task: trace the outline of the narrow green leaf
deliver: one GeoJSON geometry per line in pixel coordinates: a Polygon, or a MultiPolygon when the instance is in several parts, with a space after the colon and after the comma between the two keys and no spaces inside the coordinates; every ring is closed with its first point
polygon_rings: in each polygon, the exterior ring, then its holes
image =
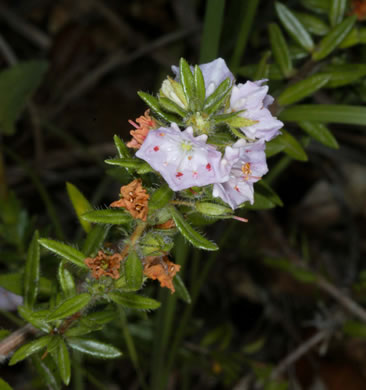
{"type": "Polygon", "coordinates": [[[314,47],[314,43],[310,35],[302,24],[293,12],[287,7],[283,3],[276,2],[275,6],[277,14],[284,27],[292,38],[302,47],[310,53],[314,47]]]}
{"type": "Polygon", "coordinates": [[[43,246],[52,252],[73,263],[78,266],[84,268],[88,268],[84,263],[85,255],[78,250],[66,244],[50,239],[39,239],[38,242],[43,246]]]}
{"type": "Polygon", "coordinates": [[[364,27],[358,28],[356,25],[340,44],[339,48],[343,49],[359,44],[366,44],[366,27],[364,27]]]}
{"type": "Polygon", "coordinates": [[[332,0],[301,0],[301,4],[306,8],[311,11],[321,14],[328,14],[330,9],[330,4],[332,0]]]}
{"type": "Polygon", "coordinates": [[[51,313],[48,317],[47,320],[48,322],[66,318],[80,311],[87,306],[92,298],[90,294],[86,293],[83,293],[76,296],[67,299],[59,304],[51,313]]]}
{"type": "Polygon", "coordinates": [[[105,160],[105,163],[112,165],[121,166],[121,167],[133,169],[137,171],[137,173],[144,174],[142,173],[152,172],[153,170],[150,166],[149,164],[144,161],[137,158],[114,158],[116,159],[111,159],[105,160]]]}
{"type": "Polygon", "coordinates": [[[112,301],[118,304],[131,309],[150,310],[154,310],[160,307],[161,303],[154,299],[135,294],[131,293],[112,292],[108,295],[112,301]]]}
{"type": "Polygon", "coordinates": [[[230,208],[217,203],[207,202],[197,202],[195,205],[196,210],[201,213],[205,215],[212,216],[219,216],[231,214],[233,213],[233,210],[230,208]]]}
{"type": "Polygon", "coordinates": [[[188,64],[185,59],[181,58],[179,63],[180,81],[183,88],[183,91],[188,103],[192,110],[193,108],[194,110],[194,103],[196,95],[195,92],[195,87],[194,78],[191,70],[189,65],[188,64]]]}
{"type": "Polygon", "coordinates": [[[99,210],[95,210],[85,213],[81,217],[87,221],[95,223],[108,224],[120,225],[129,223],[132,219],[131,215],[123,208],[110,208],[112,209],[99,210]]]}
{"type": "Polygon", "coordinates": [[[179,117],[175,115],[166,113],[161,108],[158,99],[153,96],[139,90],[138,94],[141,99],[158,115],[163,119],[170,123],[171,122],[173,122],[178,124],[182,123],[179,117]]]}
{"type": "Polygon", "coordinates": [[[194,82],[197,100],[197,107],[199,111],[203,108],[206,96],[205,84],[202,72],[199,66],[195,64],[194,73],[194,82]]]}
{"type": "Polygon", "coordinates": [[[277,99],[277,102],[281,105],[287,105],[292,104],[301,100],[311,95],[318,90],[327,84],[331,77],[330,75],[326,74],[316,74],[307,78],[296,83],[291,85],[284,90],[277,99]]]}
{"type": "Polygon", "coordinates": [[[75,283],[73,277],[71,273],[65,266],[65,262],[61,261],[58,268],[58,279],[62,290],[65,295],[65,297],[70,297],[75,295],[76,294],[76,290],[75,283]]]}
{"type": "Polygon", "coordinates": [[[281,138],[280,140],[278,135],[277,137],[266,143],[265,150],[265,151],[267,158],[268,158],[277,154],[284,150],[285,146],[285,144],[281,142],[281,138]]]}
{"type": "Polygon", "coordinates": [[[231,90],[231,80],[228,78],[223,81],[211,95],[206,99],[204,107],[204,112],[208,113],[206,114],[211,114],[217,110],[224,102],[228,97],[231,90]]]}
{"type": "Polygon", "coordinates": [[[38,376],[49,390],[61,390],[61,381],[58,374],[56,365],[54,361],[51,356],[47,356],[43,359],[36,355],[32,355],[31,358],[32,364],[36,369],[38,376]]]}
{"type": "Polygon", "coordinates": [[[285,39],[278,25],[272,22],[269,26],[270,43],[272,48],[272,52],[275,59],[282,73],[286,77],[290,77],[293,71],[292,62],[290,56],[289,49],[285,39]]]}
{"type": "MultiPolygon", "coordinates": [[[[253,80],[257,80],[256,73],[260,65],[254,64],[252,65],[248,65],[240,67],[237,72],[240,76],[246,77],[253,80]]],[[[282,80],[285,78],[284,77],[278,65],[276,64],[267,64],[268,71],[267,75],[269,79],[274,80],[282,80]]]]}
{"type": "Polygon", "coordinates": [[[323,123],[315,122],[304,121],[298,123],[301,128],[308,134],[313,138],[326,146],[327,146],[338,150],[339,146],[337,141],[333,135],[323,123]]]}
{"type": "Polygon", "coordinates": [[[63,339],[61,337],[57,346],[56,355],[57,364],[60,376],[62,380],[66,386],[69,384],[71,376],[71,363],[69,353],[66,345],[63,339]]]}
{"type": "Polygon", "coordinates": [[[53,336],[51,335],[46,335],[24,345],[17,350],[16,351],[12,357],[9,363],[10,367],[11,366],[23,360],[47,346],[51,340],[53,336]]]}
{"type": "Polygon", "coordinates": [[[287,259],[275,258],[267,258],[263,261],[268,265],[283,270],[289,273],[296,279],[304,283],[314,283],[317,279],[317,275],[310,271],[295,265],[291,261],[287,259]]]}
{"type": "Polygon", "coordinates": [[[283,151],[288,155],[293,158],[300,161],[305,161],[309,160],[301,144],[289,133],[285,130],[283,129],[281,130],[282,134],[281,135],[277,137],[279,142],[284,143],[285,147],[283,151]]]}
{"type": "Polygon", "coordinates": [[[131,158],[131,156],[130,152],[128,148],[120,137],[116,135],[115,134],[113,138],[118,154],[118,156],[121,158],[131,158]]]}
{"type": "Polygon", "coordinates": [[[329,65],[323,69],[324,74],[328,74],[330,77],[330,81],[326,84],[326,88],[335,88],[353,83],[353,82],[357,81],[366,76],[366,64],[335,64],[333,65],[329,65]]]}
{"type": "Polygon", "coordinates": [[[124,264],[124,267],[127,285],[128,289],[138,290],[140,289],[143,281],[143,268],[141,260],[137,254],[134,250],[130,250],[129,254],[124,264]]]}
{"type": "Polygon", "coordinates": [[[253,80],[260,80],[268,77],[269,73],[269,68],[268,61],[271,56],[271,52],[270,51],[266,51],[262,56],[260,61],[258,65],[254,75],[253,80]]]}
{"type": "Polygon", "coordinates": [[[38,88],[47,69],[48,65],[45,61],[29,61],[14,65],[10,68],[0,72],[0,132],[11,136],[15,131],[15,122],[19,117],[26,105],[28,100],[38,88]]]}
{"type": "Polygon", "coordinates": [[[81,218],[81,215],[88,211],[92,210],[93,208],[92,206],[82,193],[78,190],[76,186],[75,186],[67,181],[66,186],[68,194],[80,223],[86,233],[88,233],[91,229],[91,224],[81,218]]]}
{"type": "Polygon", "coordinates": [[[176,225],[181,234],[194,246],[206,250],[211,251],[215,251],[219,249],[217,245],[210,241],[205,238],[192,228],[189,224],[184,218],[182,214],[173,206],[169,206],[169,211],[170,211],[176,225]]]}
{"type": "Polygon", "coordinates": [[[168,204],[173,197],[174,193],[167,184],[162,184],[158,189],[153,192],[149,200],[149,211],[153,211],[161,209],[168,204]]]}
{"type": "Polygon", "coordinates": [[[313,60],[318,61],[323,59],[326,57],[338,47],[350,32],[352,28],[356,21],[356,16],[352,15],[347,18],[341,23],[332,28],[332,29],[320,42],[317,46],[312,56],[313,60]]]}
{"type": "Polygon", "coordinates": [[[178,274],[174,276],[173,283],[175,290],[175,291],[179,298],[183,300],[185,302],[189,304],[191,304],[192,301],[189,293],[182,279],[179,274],[178,274]]]}
{"type": "Polygon", "coordinates": [[[0,379],[0,390],[13,390],[11,386],[1,378],[0,379]]]}
{"type": "Polygon", "coordinates": [[[108,359],[117,358],[121,356],[122,354],[118,349],[113,346],[95,340],[73,337],[67,338],[67,342],[71,348],[80,352],[93,356],[97,358],[108,359]]]}
{"type": "Polygon", "coordinates": [[[364,126],[366,125],[366,107],[362,106],[357,106],[330,104],[318,104],[310,105],[297,105],[287,108],[280,113],[279,118],[284,121],[293,121],[297,122],[302,121],[308,121],[315,122],[352,124],[364,126]]]}
{"type": "Polygon", "coordinates": [[[218,57],[218,52],[219,48],[220,38],[224,16],[225,0],[211,0],[207,2],[202,35],[200,53],[200,63],[205,63],[213,60],[218,57]]]}
{"type": "Polygon", "coordinates": [[[278,206],[283,207],[283,202],[270,186],[263,180],[255,183],[254,200],[253,206],[247,202],[241,206],[247,209],[259,210],[270,209],[278,206]]]}
{"type": "Polygon", "coordinates": [[[84,253],[86,257],[91,256],[93,256],[100,249],[106,238],[110,229],[110,225],[105,225],[99,224],[101,225],[95,225],[86,237],[82,247],[82,253],[84,253]]]}
{"type": "Polygon", "coordinates": [[[187,115],[187,111],[186,111],[177,104],[171,100],[165,97],[159,97],[159,102],[160,104],[166,111],[171,112],[175,114],[177,114],[183,118],[185,118],[187,115]]]}
{"type": "Polygon", "coordinates": [[[33,308],[36,301],[37,295],[39,290],[40,268],[40,250],[38,241],[39,237],[38,231],[36,231],[33,236],[31,243],[28,250],[26,263],[24,275],[24,297],[25,305],[29,308],[33,308]]]}
{"type": "Polygon", "coordinates": [[[327,34],[328,33],[330,28],[329,27],[322,19],[311,14],[299,12],[294,12],[295,15],[306,29],[312,34],[319,36],[323,36],[327,34]]]}
{"type": "Polygon", "coordinates": [[[256,185],[256,191],[257,191],[261,193],[271,200],[276,206],[278,206],[282,207],[283,203],[281,199],[278,195],[265,180],[260,180],[256,185]]]}
{"type": "Polygon", "coordinates": [[[50,325],[45,321],[37,317],[37,312],[35,312],[31,309],[26,308],[28,307],[23,306],[19,306],[18,308],[18,312],[19,314],[23,319],[31,324],[35,327],[41,330],[46,333],[49,333],[52,329],[50,325]]]}
{"type": "Polygon", "coordinates": [[[337,25],[342,22],[347,4],[347,0],[332,0],[330,4],[330,6],[329,19],[332,27],[337,25]]]}

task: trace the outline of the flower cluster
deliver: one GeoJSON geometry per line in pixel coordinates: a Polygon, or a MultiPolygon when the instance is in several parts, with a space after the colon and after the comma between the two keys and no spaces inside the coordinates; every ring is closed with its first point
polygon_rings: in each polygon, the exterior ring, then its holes
{"type": "MultiPolygon", "coordinates": [[[[127,146],[138,148],[136,156],[145,161],[164,178],[172,190],[179,191],[194,187],[213,185],[212,196],[220,198],[233,209],[247,201],[254,203],[254,193],[253,184],[262,178],[268,171],[265,153],[265,144],[279,134],[282,122],[272,115],[268,108],[274,100],[268,93],[268,86],[264,85],[265,80],[235,84],[235,79],[223,59],[219,58],[207,64],[200,65],[199,70],[204,82],[204,105],[199,108],[182,86],[182,75],[178,67],[172,67],[176,77],[165,80],[160,91],[161,100],[173,113],[175,109],[184,118],[181,124],[171,122],[167,125],[154,120],[146,112],[144,117],[139,117],[140,129],[131,132],[134,138],[127,146]],[[210,141],[218,133],[219,121],[232,136],[232,143],[221,145],[210,141]],[[228,86],[226,96],[223,91],[226,84],[228,86]],[[220,94],[226,98],[220,100],[220,94]]],[[[190,75],[195,72],[191,66],[190,75]]]]}

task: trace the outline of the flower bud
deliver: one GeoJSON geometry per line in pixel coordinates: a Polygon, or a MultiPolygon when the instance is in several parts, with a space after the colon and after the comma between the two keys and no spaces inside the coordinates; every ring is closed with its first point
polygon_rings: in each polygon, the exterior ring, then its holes
{"type": "Polygon", "coordinates": [[[220,216],[230,214],[233,212],[231,208],[219,204],[208,202],[199,202],[194,206],[196,206],[196,210],[205,215],[210,216],[220,216]]]}

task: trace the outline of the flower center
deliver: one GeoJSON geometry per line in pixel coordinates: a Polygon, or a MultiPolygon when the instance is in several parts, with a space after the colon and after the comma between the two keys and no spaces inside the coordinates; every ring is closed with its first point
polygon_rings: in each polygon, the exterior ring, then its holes
{"type": "Polygon", "coordinates": [[[251,170],[251,166],[249,162],[248,162],[244,164],[243,164],[241,168],[241,170],[245,176],[245,180],[248,180],[250,175],[251,175],[252,171],[251,170]]]}
{"type": "Polygon", "coordinates": [[[182,150],[188,152],[192,150],[193,148],[193,147],[189,142],[185,141],[184,140],[181,144],[181,148],[184,149],[182,150]]]}

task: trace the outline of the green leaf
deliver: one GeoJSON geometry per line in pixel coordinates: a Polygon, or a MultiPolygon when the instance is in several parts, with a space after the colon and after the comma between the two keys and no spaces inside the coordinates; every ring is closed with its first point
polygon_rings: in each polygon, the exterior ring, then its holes
{"type": "Polygon", "coordinates": [[[35,327],[41,330],[46,333],[49,333],[52,329],[51,325],[49,324],[45,321],[44,320],[37,317],[37,312],[34,312],[33,310],[23,306],[19,306],[18,308],[18,312],[23,319],[31,324],[35,327]]]}
{"type": "Polygon", "coordinates": [[[54,336],[50,335],[46,335],[24,345],[17,350],[16,351],[13,355],[9,363],[10,367],[11,366],[23,360],[42,349],[46,347],[50,342],[54,336]]]}
{"type": "Polygon", "coordinates": [[[363,323],[357,321],[351,320],[347,320],[343,325],[343,331],[345,334],[355,338],[366,339],[366,325],[363,323]]]}
{"type": "Polygon", "coordinates": [[[310,35],[302,24],[291,10],[282,3],[276,2],[275,6],[277,14],[284,27],[292,38],[302,47],[310,53],[314,47],[314,43],[310,35]]]}
{"type": "Polygon", "coordinates": [[[295,15],[306,29],[311,33],[318,36],[322,36],[326,35],[329,31],[329,27],[322,19],[315,16],[311,14],[306,13],[294,12],[295,15]]]}
{"type": "Polygon", "coordinates": [[[220,106],[224,104],[225,99],[227,99],[231,90],[232,84],[231,80],[228,78],[221,83],[211,95],[206,98],[204,108],[203,110],[208,114],[211,114],[215,112],[220,106]]]}
{"type": "Polygon", "coordinates": [[[265,151],[267,158],[268,158],[277,154],[284,150],[285,146],[285,145],[278,136],[269,141],[270,142],[266,142],[265,151]]]}
{"type": "Polygon", "coordinates": [[[341,43],[338,47],[343,49],[359,44],[365,44],[366,42],[366,28],[364,27],[358,28],[356,25],[341,43]]]}
{"type": "MultiPolygon", "coordinates": [[[[23,275],[20,273],[6,273],[0,275],[0,286],[10,291],[15,294],[19,295],[23,295],[23,285],[24,287],[23,279],[23,275]]],[[[48,295],[50,294],[51,286],[51,282],[48,278],[41,277],[39,285],[39,294],[48,295]]]]}
{"type": "Polygon", "coordinates": [[[286,131],[282,129],[281,131],[282,133],[281,135],[277,137],[279,142],[286,146],[283,150],[286,154],[295,159],[301,161],[307,161],[307,156],[302,146],[291,134],[286,131]]]}
{"type": "Polygon", "coordinates": [[[327,88],[335,88],[353,83],[353,82],[357,81],[366,76],[366,64],[336,64],[334,65],[330,65],[323,69],[324,74],[329,74],[330,78],[329,82],[326,85],[327,88]]]}
{"type": "Polygon", "coordinates": [[[68,269],[66,269],[64,261],[61,261],[58,268],[58,279],[62,290],[65,295],[65,297],[70,297],[75,295],[76,294],[76,290],[75,283],[73,277],[71,273],[68,269]]]}
{"type": "Polygon", "coordinates": [[[87,256],[85,257],[93,256],[100,249],[104,242],[107,236],[110,229],[110,225],[103,225],[99,224],[101,225],[95,225],[86,237],[82,247],[82,252],[87,256]]]}
{"type": "Polygon", "coordinates": [[[130,152],[128,148],[120,137],[116,135],[115,134],[113,138],[118,154],[118,156],[121,158],[131,158],[131,156],[130,152]]]}
{"type": "Polygon", "coordinates": [[[36,369],[38,376],[46,386],[50,390],[61,390],[61,382],[58,374],[56,365],[54,361],[51,356],[47,356],[42,359],[38,355],[33,355],[31,358],[32,364],[36,369]]]}
{"type": "Polygon", "coordinates": [[[337,141],[333,135],[323,123],[315,122],[304,121],[298,123],[301,128],[308,134],[313,138],[326,146],[327,146],[338,150],[339,146],[337,141]]]}
{"type": "MultiPolygon", "coordinates": [[[[260,65],[254,64],[250,65],[246,65],[241,67],[237,70],[238,75],[254,80],[259,79],[255,77],[257,72],[260,65]]],[[[274,80],[282,80],[285,78],[284,77],[278,65],[276,64],[267,64],[268,72],[267,74],[269,79],[274,80]]]]}
{"type": "Polygon", "coordinates": [[[68,194],[80,223],[86,233],[88,233],[91,229],[91,224],[81,218],[81,215],[88,211],[93,210],[92,206],[82,193],[72,183],[66,182],[66,186],[68,194]]]}
{"type": "Polygon", "coordinates": [[[332,27],[337,25],[342,22],[347,4],[347,0],[332,0],[330,4],[330,6],[329,19],[332,27]]]}
{"type": "Polygon", "coordinates": [[[301,121],[322,122],[350,124],[365,126],[366,124],[366,107],[362,106],[341,105],[333,104],[318,104],[310,105],[297,105],[285,109],[280,113],[279,118],[283,121],[293,121],[297,122],[301,121]]]}
{"type": "Polygon", "coordinates": [[[352,15],[347,18],[340,24],[333,27],[331,31],[322,39],[314,51],[312,56],[313,60],[318,61],[323,59],[326,57],[338,47],[350,32],[356,20],[356,16],[352,15]]]}
{"type": "Polygon", "coordinates": [[[63,339],[61,338],[60,338],[55,355],[60,376],[65,385],[68,385],[70,381],[71,375],[71,363],[69,353],[66,345],[63,339]]]}
{"type": "Polygon", "coordinates": [[[67,342],[71,348],[78,351],[92,356],[97,358],[108,359],[117,358],[121,356],[122,354],[118,349],[113,346],[95,340],[73,337],[67,338],[67,342]]]}
{"type": "Polygon", "coordinates": [[[173,280],[173,284],[175,289],[175,293],[176,293],[178,297],[188,304],[191,304],[192,301],[189,293],[180,275],[176,274],[173,280]]]}
{"type": "Polygon", "coordinates": [[[175,115],[166,113],[166,112],[162,110],[160,105],[158,99],[153,96],[141,91],[137,92],[139,96],[155,113],[165,120],[170,123],[173,122],[179,124],[177,125],[181,124],[181,121],[179,117],[175,115]]]}
{"type": "Polygon", "coordinates": [[[167,184],[162,184],[158,189],[153,192],[149,200],[148,207],[149,205],[149,212],[161,209],[168,204],[173,197],[174,193],[167,184]]]}
{"type": "Polygon", "coordinates": [[[311,95],[316,91],[320,89],[325,86],[331,77],[327,74],[316,74],[307,78],[296,83],[291,85],[285,89],[277,99],[278,103],[281,105],[287,105],[292,104],[301,100],[311,95]]]}
{"type": "Polygon", "coordinates": [[[188,64],[185,59],[181,58],[179,64],[180,83],[182,84],[184,94],[191,109],[195,109],[194,104],[196,94],[195,93],[195,87],[194,78],[191,70],[189,65],[188,64]]]}
{"type": "Polygon", "coordinates": [[[270,43],[271,45],[273,55],[282,73],[286,78],[290,77],[293,72],[293,68],[288,46],[284,37],[278,25],[272,22],[269,26],[270,43]]]}
{"type": "Polygon", "coordinates": [[[171,100],[165,97],[159,97],[159,102],[160,104],[166,111],[171,112],[175,114],[177,114],[183,118],[185,118],[187,115],[187,111],[186,111],[177,104],[171,100]]]}
{"type": "Polygon", "coordinates": [[[202,110],[205,101],[206,93],[204,80],[202,72],[199,66],[195,64],[194,73],[194,82],[197,100],[197,106],[198,110],[202,110]]]}
{"type": "Polygon", "coordinates": [[[85,213],[81,217],[87,221],[95,223],[120,225],[126,224],[132,221],[132,217],[127,211],[122,208],[110,208],[112,209],[99,210],[95,210],[85,213]]]}
{"type": "Polygon", "coordinates": [[[270,51],[266,51],[262,56],[260,61],[254,74],[253,79],[254,80],[260,80],[268,77],[269,73],[269,68],[268,61],[271,56],[271,52],[270,51]]]}
{"type": "Polygon", "coordinates": [[[283,270],[289,273],[296,279],[304,283],[314,283],[317,279],[317,275],[308,270],[299,267],[294,264],[288,259],[275,258],[267,258],[263,261],[268,265],[278,269],[283,270]]]}
{"type": "Polygon", "coordinates": [[[0,379],[0,390],[13,390],[11,386],[1,378],[0,379]]]}
{"type": "Polygon", "coordinates": [[[244,117],[236,116],[229,118],[226,121],[229,125],[235,128],[246,127],[256,124],[259,121],[249,119],[244,117]]]}
{"type": "Polygon", "coordinates": [[[132,290],[140,290],[143,280],[143,268],[141,260],[137,254],[134,250],[130,250],[129,254],[124,264],[125,275],[126,277],[127,287],[132,290]]]}
{"type": "Polygon", "coordinates": [[[66,318],[80,311],[87,306],[90,302],[92,297],[87,293],[83,293],[67,299],[59,304],[51,313],[48,317],[47,320],[48,322],[66,318]]]}
{"type": "Polygon", "coordinates": [[[182,214],[173,206],[169,206],[169,210],[177,227],[180,232],[193,246],[206,250],[211,251],[215,251],[219,249],[217,245],[210,241],[205,238],[192,228],[189,224],[184,218],[182,214]]]}
{"type": "Polygon", "coordinates": [[[301,4],[307,9],[316,13],[323,14],[328,14],[330,9],[330,2],[333,0],[301,0],[301,4]]]}
{"type": "Polygon", "coordinates": [[[111,159],[105,160],[105,163],[112,165],[121,166],[121,167],[133,169],[137,171],[137,173],[142,174],[150,172],[154,171],[153,170],[149,164],[142,160],[135,158],[114,158],[116,159],[111,159]]]}
{"type": "Polygon", "coordinates": [[[42,61],[28,61],[15,65],[8,69],[4,70],[0,73],[0,133],[4,133],[6,135],[12,135],[15,131],[15,123],[25,107],[29,99],[40,85],[48,66],[46,62],[42,61]]]}
{"type": "Polygon", "coordinates": [[[39,288],[40,270],[40,250],[38,241],[39,237],[38,231],[36,231],[33,236],[31,243],[28,249],[27,258],[24,275],[24,297],[25,305],[29,308],[33,308],[34,304],[35,304],[39,288]]]}
{"type": "Polygon", "coordinates": [[[83,253],[76,249],[66,244],[50,239],[39,239],[38,242],[43,246],[52,252],[56,254],[78,266],[86,269],[87,267],[84,262],[85,257],[86,257],[83,253]]]}
{"type": "Polygon", "coordinates": [[[208,216],[219,216],[231,214],[233,213],[233,210],[230,208],[217,203],[207,202],[197,202],[195,205],[196,210],[201,213],[208,216]]]}
{"type": "Polygon", "coordinates": [[[254,190],[255,188],[254,195],[254,201],[253,206],[247,202],[243,203],[240,207],[244,207],[246,209],[256,210],[260,210],[271,209],[277,206],[283,206],[282,200],[279,197],[268,184],[262,180],[254,184],[254,190]]]}
{"type": "Polygon", "coordinates": [[[131,293],[112,292],[108,295],[112,301],[118,304],[131,309],[150,310],[154,310],[160,307],[161,303],[151,298],[131,293]]]}

